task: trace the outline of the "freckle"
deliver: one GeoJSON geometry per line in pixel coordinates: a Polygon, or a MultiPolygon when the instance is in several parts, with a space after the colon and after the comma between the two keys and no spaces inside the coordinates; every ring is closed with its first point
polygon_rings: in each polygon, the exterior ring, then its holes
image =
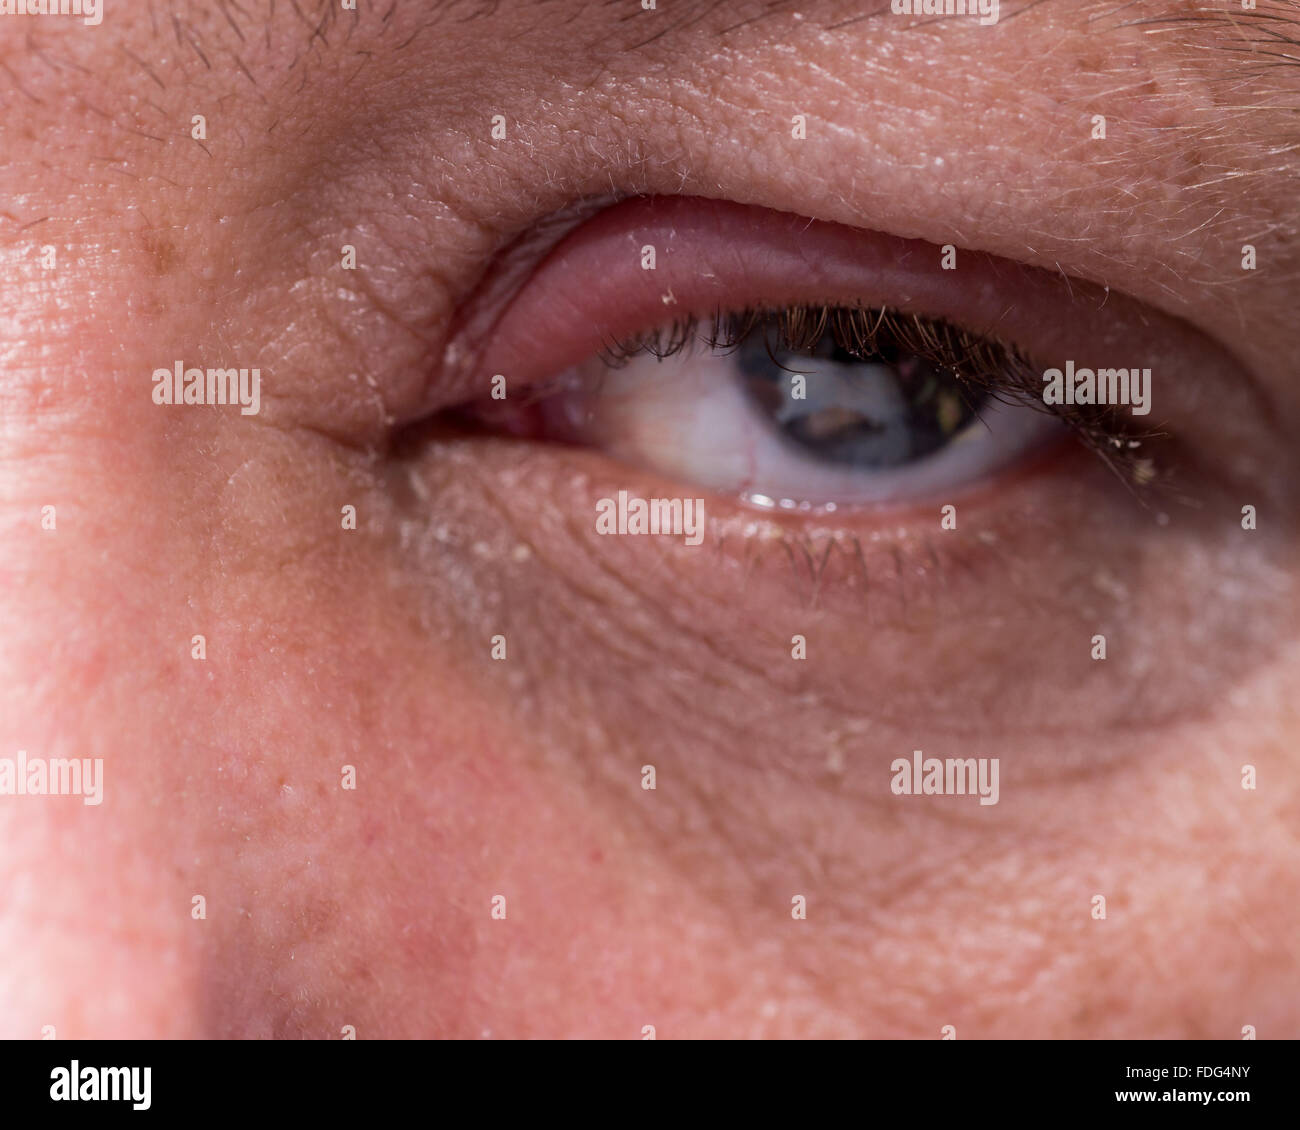
{"type": "Polygon", "coordinates": [[[174,244],[164,236],[152,231],[145,231],[141,238],[146,252],[149,257],[155,274],[161,277],[169,274],[175,267],[179,260],[179,255],[174,244]]]}

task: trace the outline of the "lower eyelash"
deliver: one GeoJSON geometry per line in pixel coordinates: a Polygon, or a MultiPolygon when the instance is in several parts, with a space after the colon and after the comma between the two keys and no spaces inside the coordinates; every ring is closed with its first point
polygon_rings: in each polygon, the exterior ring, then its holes
{"type": "Polygon", "coordinates": [[[989,398],[1055,415],[1143,502],[1164,479],[1163,468],[1159,468],[1147,447],[1166,433],[1136,429],[1111,405],[1046,404],[1042,398],[1042,373],[1019,348],[990,336],[978,336],[944,320],[903,313],[887,307],[813,305],[772,308],[748,307],[734,311],[719,311],[705,323],[694,317],[683,318],[620,341],[607,343],[599,357],[608,368],[619,368],[638,356],[647,355],[662,359],[687,352],[701,344],[711,352],[732,352],[756,332],[765,332],[765,347],[775,363],[777,352],[810,352],[829,335],[837,347],[864,361],[880,356],[882,347],[894,347],[947,371],[956,381],[989,398]]]}

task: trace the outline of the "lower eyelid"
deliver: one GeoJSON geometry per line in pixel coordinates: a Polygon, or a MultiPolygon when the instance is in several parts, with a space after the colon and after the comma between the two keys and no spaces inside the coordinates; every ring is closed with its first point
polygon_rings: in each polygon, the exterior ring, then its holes
{"type": "Polygon", "coordinates": [[[737,665],[737,693],[758,693],[744,672],[846,715],[865,714],[882,727],[924,724],[933,733],[1035,737],[1045,773],[1055,764],[1053,733],[1067,732],[1084,716],[1101,743],[1089,759],[1098,764],[1113,753],[1104,734],[1159,725],[1209,709],[1235,680],[1245,679],[1293,629],[1299,603],[1250,605],[1215,599],[1225,574],[1260,593],[1295,589],[1285,567],[1286,539],[1241,543],[1220,523],[1187,518],[1161,528],[1080,451],[1064,454],[988,497],[958,507],[957,530],[941,530],[937,511],[902,514],[888,526],[759,518],[709,496],[710,533],[698,548],[652,537],[600,537],[594,531],[595,502],[622,489],[645,498],[672,495],[672,483],[617,467],[597,452],[470,438],[424,446],[412,453],[411,473],[422,477],[430,500],[413,508],[409,523],[435,522],[442,535],[410,538],[417,575],[429,578],[429,599],[445,606],[448,576],[480,595],[457,597],[456,607],[495,609],[474,632],[506,631],[525,662],[566,651],[580,664],[597,664],[588,677],[633,686],[639,664],[659,662],[688,673],[701,664],[737,665]],[[1168,646],[1189,614],[1195,617],[1200,647],[1168,646]],[[1099,631],[1111,637],[1113,653],[1102,665],[1089,660],[1090,638],[1099,631]],[[790,638],[800,632],[810,641],[808,665],[790,662],[790,638]],[[639,640],[652,641],[671,655],[639,655],[639,640]]]}

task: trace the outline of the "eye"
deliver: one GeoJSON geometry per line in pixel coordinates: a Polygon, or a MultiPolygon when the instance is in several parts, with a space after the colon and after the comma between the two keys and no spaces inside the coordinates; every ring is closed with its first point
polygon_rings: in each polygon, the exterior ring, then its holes
{"type": "MultiPolygon", "coordinates": [[[[946,271],[939,246],[718,200],[658,198],[620,201],[538,246],[530,238],[504,250],[460,312],[443,363],[430,374],[424,419],[394,440],[394,457],[412,485],[412,544],[438,584],[491,576],[502,598],[492,617],[508,627],[513,609],[540,608],[542,647],[592,653],[594,674],[620,703],[656,662],[668,670],[689,650],[699,661],[647,710],[669,728],[680,719],[746,720],[746,744],[764,742],[772,688],[802,696],[809,668],[783,665],[792,636],[815,632],[822,701],[854,719],[869,702],[873,728],[913,743],[919,718],[928,734],[970,739],[984,722],[984,703],[1005,703],[1005,726],[1053,767],[1062,717],[1088,717],[1100,731],[1152,722],[1152,687],[1158,687],[1160,719],[1220,694],[1223,666],[1202,663],[1203,648],[1177,648],[1167,667],[1151,662],[1160,641],[1191,617],[1244,668],[1269,627],[1220,597],[1221,562],[1241,562],[1235,514],[1242,496],[1263,490],[1260,436],[1270,433],[1268,407],[1239,363],[1194,327],[1121,293],[1073,276],[963,251],[946,271]],[[1064,414],[1043,400],[1045,370],[1078,364],[1151,369],[1153,413],[1064,414]],[[682,504],[682,536],[613,537],[600,520],[626,491],[631,534],[631,503],[682,504]],[[1093,663],[1089,641],[1118,632],[1124,653],[1093,663]],[[715,707],[719,661],[745,684],[715,707]],[[705,495],[704,521],[688,532],[684,501],[705,495]],[[1152,490],[1143,487],[1149,460],[1159,460],[1152,490]],[[473,571],[460,566],[459,545],[475,555],[473,571]],[[1180,561],[1192,582],[1169,583],[1180,561]]],[[[785,765],[775,744],[754,764],[785,765]]]]}
{"type": "Polygon", "coordinates": [[[519,434],[593,446],[628,464],[739,497],[757,508],[828,512],[843,506],[904,502],[953,494],[1066,433],[1059,420],[1024,403],[1025,364],[1005,349],[974,341],[950,326],[881,310],[793,308],[782,312],[755,311],[716,318],[707,332],[690,321],[616,345],[559,377],[552,392],[519,413],[498,411],[494,424],[519,434]]]}
{"type": "Polygon", "coordinates": [[[1107,406],[1045,404],[1043,374],[1072,357],[1124,357],[1162,372],[1179,343],[1127,300],[1100,288],[972,253],[950,272],[932,245],[717,201],[653,198],[623,202],[577,226],[526,275],[507,260],[494,277],[523,276],[518,292],[492,313],[492,286],[482,309],[469,308],[450,354],[456,367],[442,379],[444,411],[500,434],[596,449],[620,464],[764,509],[800,513],[872,511],[941,502],[989,483],[1071,433],[1134,493],[1166,478],[1164,422],[1193,401],[1186,368],[1162,410],[1159,430],[1147,428],[1107,406]],[[503,399],[484,390],[492,373],[509,387],[503,399]],[[449,390],[462,390],[457,414],[449,390]]]}

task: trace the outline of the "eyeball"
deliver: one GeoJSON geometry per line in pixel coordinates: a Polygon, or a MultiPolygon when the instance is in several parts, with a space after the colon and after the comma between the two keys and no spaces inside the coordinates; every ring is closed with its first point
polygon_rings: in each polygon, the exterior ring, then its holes
{"type": "Polygon", "coordinates": [[[886,345],[865,360],[851,355],[826,337],[805,353],[776,349],[763,334],[751,334],[730,350],[692,346],[666,357],[637,353],[615,368],[593,360],[571,377],[574,386],[593,390],[562,399],[549,410],[573,439],[596,445],[617,459],[718,492],[734,494],[757,508],[809,510],[913,502],[950,493],[1006,467],[1030,450],[1064,434],[1062,423],[1047,411],[996,396],[922,356],[886,345]]]}

